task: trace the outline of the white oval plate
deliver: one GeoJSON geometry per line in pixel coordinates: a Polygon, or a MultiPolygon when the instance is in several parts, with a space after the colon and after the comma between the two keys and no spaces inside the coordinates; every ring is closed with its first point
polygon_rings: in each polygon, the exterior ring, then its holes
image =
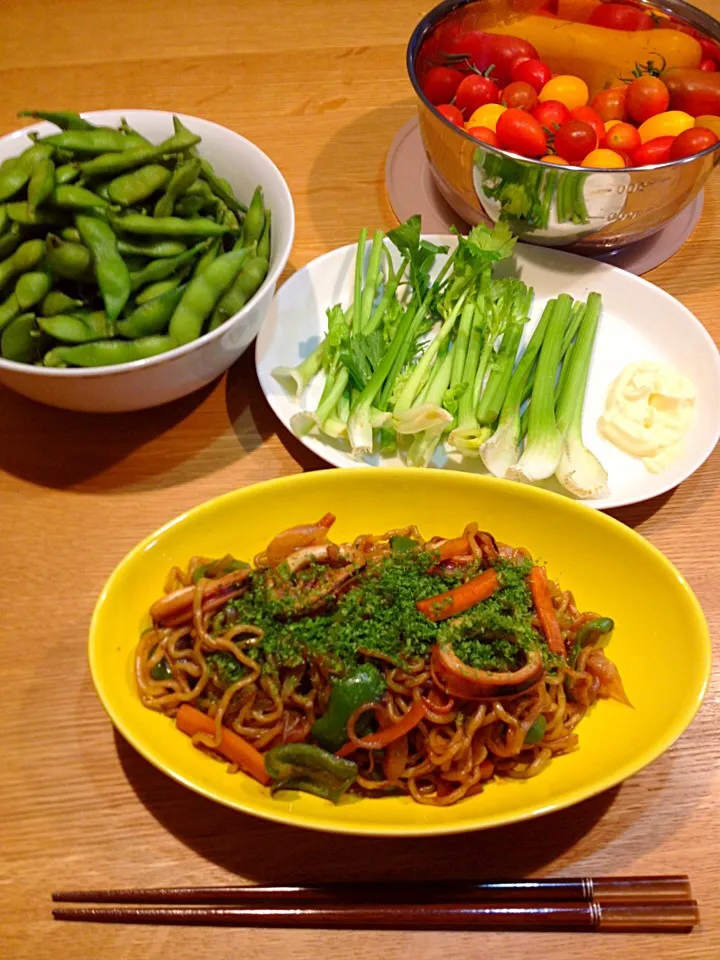
{"type": "MultiPolygon", "coordinates": [[[[527,341],[547,301],[562,292],[584,300],[592,290],[602,294],[603,309],[594,350],[583,415],[583,434],[586,445],[597,455],[609,474],[609,496],[582,502],[599,509],[614,508],[655,497],[676,486],[698,469],[711,453],[720,438],[720,357],[713,340],[697,318],[675,298],[649,282],[613,266],[565,252],[518,243],[514,259],[503,264],[503,274],[519,276],[535,290],[531,321],[524,336],[527,341]],[[697,392],[696,416],[679,458],[660,474],[650,474],[641,461],[627,455],[604,439],[596,428],[611,383],[627,364],[641,360],[670,362],[693,381],[697,392]]],[[[302,409],[314,410],[323,387],[323,375],[318,376],[298,402],[273,377],[271,371],[277,366],[294,366],[311,353],[326,331],[326,309],[339,302],[348,305],[352,298],[356,245],[349,245],[320,256],[293,275],[278,291],[256,341],[256,363],[260,384],[275,414],[289,430],[292,416],[302,409]]],[[[398,457],[371,456],[359,461],[352,456],[346,442],[317,436],[302,436],[303,444],[326,461],[338,467],[397,466],[405,463],[398,457]]],[[[436,452],[431,466],[487,474],[481,460],[461,459],[441,446],[436,452]]],[[[562,495],[572,496],[553,479],[537,484],[562,495]]],[[[430,235],[426,239],[453,247],[455,237],[430,235]]],[[[438,257],[437,270],[444,258],[438,257]]]]}

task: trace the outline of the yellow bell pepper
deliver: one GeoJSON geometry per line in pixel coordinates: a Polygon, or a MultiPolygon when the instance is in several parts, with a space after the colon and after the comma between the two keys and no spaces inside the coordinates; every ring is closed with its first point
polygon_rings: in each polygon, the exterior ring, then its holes
{"type": "Polygon", "coordinates": [[[534,45],[541,59],[546,62],[554,74],[568,74],[580,77],[588,84],[591,98],[601,90],[618,84],[620,77],[630,77],[635,64],[654,60],[660,67],[664,58],[667,67],[697,67],[702,57],[702,50],[697,40],[684,33],[670,29],[637,31],[623,31],[549,17],[528,16],[507,23],[486,28],[487,32],[513,35],[525,39],[534,45]]]}

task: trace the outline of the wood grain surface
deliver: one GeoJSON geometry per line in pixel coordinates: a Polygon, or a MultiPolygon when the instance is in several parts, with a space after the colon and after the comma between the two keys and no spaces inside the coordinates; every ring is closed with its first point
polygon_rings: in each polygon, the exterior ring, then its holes
{"type": "MultiPolygon", "coordinates": [[[[320,835],[267,823],[212,805],[156,771],[115,734],[92,689],[86,659],[87,628],[95,599],[112,568],[140,538],[181,511],[225,491],[270,478],[324,467],[281,428],[261,397],[249,352],[221,381],[185,400],[147,412],[110,416],[72,414],[36,405],[7,391],[0,392],[0,534],[3,635],[0,770],[0,954],[5,958],[227,958],[336,960],[340,957],[429,960],[539,956],[555,960],[582,952],[594,958],[706,960],[720,956],[720,862],[717,855],[720,800],[720,701],[717,677],[692,728],[662,758],[619,788],[534,823],[464,836],[397,841],[320,835]],[[313,931],[214,930],[60,925],[50,920],[50,890],[70,887],[364,879],[442,879],[475,876],[638,874],[687,871],[702,909],[702,926],[690,936],[675,937],[313,931]]],[[[241,132],[270,154],[285,174],[296,202],[297,232],[288,275],[322,252],[355,239],[362,225],[388,228],[395,222],[384,189],[384,158],[396,132],[415,110],[403,62],[406,38],[429,4],[415,0],[64,0],[4,0],[0,8],[0,133],[15,129],[20,108],[148,107],[197,114],[241,132]]],[[[663,550],[692,583],[717,638],[720,627],[719,460],[716,456],[673,493],[615,514],[663,550]]],[[[720,176],[707,188],[703,216],[689,244],[648,277],[685,303],[717,338],[720,333],[720,176]]],[[[720,0],[699,0],[699,5],[719,14],[720,0]]]]}

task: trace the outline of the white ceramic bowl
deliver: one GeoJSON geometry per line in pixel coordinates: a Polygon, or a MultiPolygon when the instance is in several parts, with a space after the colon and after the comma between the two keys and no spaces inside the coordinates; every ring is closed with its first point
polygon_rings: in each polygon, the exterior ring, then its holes
{"type": "MultiPolygon", "coordinates": [[[[108,367],[88,369],[53,369],[20,364],[0,359],[0,383],[30,398],[52,406],[81,411],[117,412],[148,408],[173,400],[197,390],[227,370],[245,351],[256,335],[270,306],[278,279],[288,259],[293,242],[295,221],[292,197],[283,176],[275,165],[257,146],[238,134],[218,124],[188,115],[177,114],[191,131],[203,138],[197,150],[212,163],[217,173],[228,180],[239,199],[247,203],[258,183],[263,187],[266,206],[272,211],[272,250],[268,275],[259,290],[243,309],[218,329],[184,346],[148,360],[108,367]]],[[[83,114],[91,122],[112,126],[119,125],[121,117],[153,142],[158,143],[173,134],[172,114],[164,111],[142,110],[106,110],[83,114]]],[[[23,151],[30,143],[27,133],[33,131],[46,135],[57,131],[53,124],[43,122],[19,130],[0,139],[0,162],[23,151]]]]}

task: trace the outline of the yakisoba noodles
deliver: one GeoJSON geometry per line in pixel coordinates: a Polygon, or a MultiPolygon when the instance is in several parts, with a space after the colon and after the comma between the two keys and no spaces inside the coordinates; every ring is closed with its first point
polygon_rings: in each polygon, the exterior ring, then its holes
{"type": "Polygon", "coordinates": [[[357,537],[353,543],[334,544],[328,537],[334,518],[329,514],[316,523],[279,533],[250,566],[229,556],[216,560],[194,556],[186,570],[171,569],[163,596],[150,609],[153,626],[142,635],[136,651],[136,678],[143,705],[172,717],[196,746],[276,789],[300,789],[335,800],[347,789],[373,798],[405,793],[422,804],[448,805],[479,792],[495,777],[529,778],[541,772],[554,757],[578,746],[577,725],[596,699],[609,696],[628,704],[616,666],[603,653],[614,622],[596,613],[579,611],[572,593],[551,580],[523,548],[503,545],[471,523],[457,538],[425,541],[416,527],[357,537]]]}

